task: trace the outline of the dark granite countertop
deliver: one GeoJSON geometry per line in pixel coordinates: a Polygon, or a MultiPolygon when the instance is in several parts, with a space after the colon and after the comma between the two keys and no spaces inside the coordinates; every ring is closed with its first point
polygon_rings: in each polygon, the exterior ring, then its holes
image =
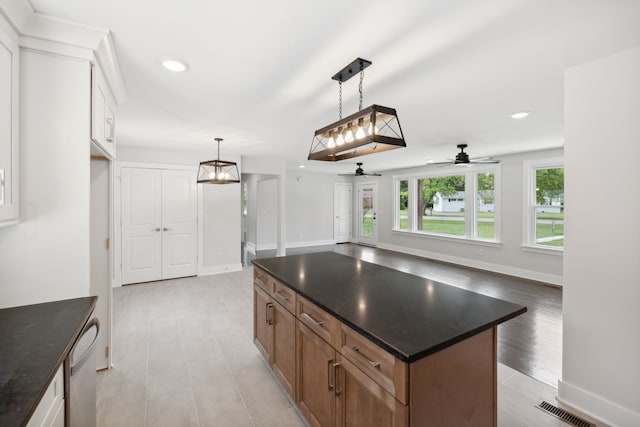
{"type": "Polygon", "coordinates": [[[80,298],[2,309],[0,311],[0,426],[7,427],[26,425],[55,374],[68,354],[96,304],[97,296],[80,298]]]}
{"type": "Polygon", "coordinates": [[[265,270],[298,293],[324,309],[401,360],[409,363],[427,356],[526,312],[525,307],[350,257],[332,252],[306,254],[254,260],[255,265],[265,270]]]}

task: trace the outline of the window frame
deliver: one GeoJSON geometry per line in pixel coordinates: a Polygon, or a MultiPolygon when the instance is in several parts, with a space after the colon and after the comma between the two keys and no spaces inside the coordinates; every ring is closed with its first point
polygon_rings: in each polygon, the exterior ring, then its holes
{"type": "Polygon", "coordinates": [[[423,236],[438,239],[463,241],[476,244],[492,246],[501,244],[500,228],[500,213],[501,207],[500,192],[500,164],[483,164],[485,165],[457,166],[450,166],[437,170],[428,169],[424,171],[403,175],[393,176],[394,188],[394,217],[393,232],[423,236]],[[420,179],[445,177],[448,176],[465,176],[465,198],[464,207],[465,231],[464,235],[455,235],[422,231],[417,229],[417,215],[415,211],[418,195],[418,187],[417,183],[420,179]],[[477,197],[477,175],[491,172],[494,176],[494,239],[479,238],[477,231],[477,197]],[[407,204],[408,216],[408,230],[400,229],[400,181],[408,181],[408,187],[409,195],[407,204]],[[468,197],[469,192],[473,197],[468,197]]]}
{"type": "Polygon", "coordinates": [[[562,255],[564,252],[564,246],[558,247],[538,244],[536,241],[536,215],[538,206],[536,198],[536,172],[541,169],[546,169],[565,168],[564,161],[561,157],[557,157],[523,162],[523,227],[522,246],[523,250],[534,252],[562,255]]]}

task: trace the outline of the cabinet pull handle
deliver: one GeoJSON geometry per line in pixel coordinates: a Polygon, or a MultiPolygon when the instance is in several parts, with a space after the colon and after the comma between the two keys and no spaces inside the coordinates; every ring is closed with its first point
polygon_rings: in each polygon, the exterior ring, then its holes
{"type": "Polygon", "coordinates": [[[266,306],[266,322],[268,325],[272,325],[273,323],[273,318],[272,313],[273,303],[267,303],[266,306]]]}
{"type": "Polygon", "coordinates": [[[379,368],[380,364],[380,362],[375,361],[371,360],[368,358],[363,354],[362,354],[357,346],[353,346],[352,349],[357,353],[364,359],[374,368],[379,368]]]}
{"type": "Polygon", "coordinates": [[[154,230],[157,232],[159,232],[161,230],[160,227],[156,227],[154,230]]]}
{"type": "Polygon", "coordinates": [[[105,121],[106,123],[109,127],[109,133],[106,139],[107,142],[112,143],[114,140],[114,132],[113,119],[111,118],[106,118],[105,121]]]}
{"type": "Polygon", "coordinates": [[[314,318],[305,312],[302,312],[301,315],[303,317],[311,322],[317,326],[322,326],[324,322],[315,320],[314,318]]]}
{"type": "Polygon", "coordinates": [[[334,359],[329,359],[331,360],[328,360],[327,370],[328,390],[329,391],[333,390],[334,388],[335,377],[334,374],[334,359]]]}
{"type": "Polygon", "coordinates": [[[341,394],[341,390],[339,389],[338,380],[339,376],[338,369],[340,367],[340,363],[339,362],[332,364],[333,370],[334,379],[335,395],[337,396],[341,394]]]}

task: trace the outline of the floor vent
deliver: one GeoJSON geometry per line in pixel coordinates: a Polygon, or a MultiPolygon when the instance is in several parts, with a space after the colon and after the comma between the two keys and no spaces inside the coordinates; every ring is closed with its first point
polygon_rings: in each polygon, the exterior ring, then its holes
{"type": "Polygon", "coordinates": [[[577,427],[595,427],[595,425],[566,411],[566,410],[559,408],[545,401],[543,401],[536,406],[536,407],[554,416],[567,423],[577,427]]]}

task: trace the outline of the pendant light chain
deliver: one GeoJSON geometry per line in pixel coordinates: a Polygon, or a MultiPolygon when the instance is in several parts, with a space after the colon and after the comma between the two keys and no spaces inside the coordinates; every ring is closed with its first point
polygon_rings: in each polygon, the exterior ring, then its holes
{"type": "Polygon", "coordinates": [[[342,119],[342,82],[340,79],[339,84],[339,119],[342,119]]]}
{"type": "Polygon", "coordinates": [[[364,70],[362,64],[360,66],[360,73],[359,92],[359,107],[358,111],[362,111],[363,99],[363,86],[364,70]]]}

